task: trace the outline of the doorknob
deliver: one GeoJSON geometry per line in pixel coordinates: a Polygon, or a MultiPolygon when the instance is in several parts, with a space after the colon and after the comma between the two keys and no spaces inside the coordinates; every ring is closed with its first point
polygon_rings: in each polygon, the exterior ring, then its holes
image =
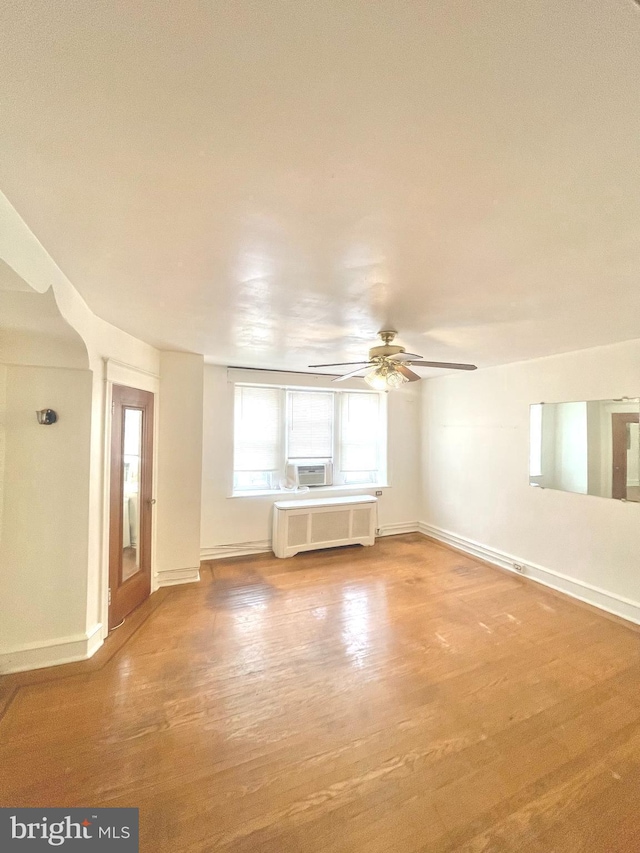
{"type": "Polygon", "coordinates": [[[150,498],[152,499],[148,499],[147,503],[150,505],[155,505],[156,503],[156,499],[154,498],[150,498]]]}

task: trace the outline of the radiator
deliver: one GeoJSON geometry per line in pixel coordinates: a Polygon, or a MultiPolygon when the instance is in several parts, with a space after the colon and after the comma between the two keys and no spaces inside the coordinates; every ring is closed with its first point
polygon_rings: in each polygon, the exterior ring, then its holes
{"type": "Polygon", "coordinates": [[[275,502],[274,506],[273,527],[273,549],[276,556],[283,558],[292,556],[299,552],[354,544],[373,545],[375,541],[376,515],[377,499],[372,496],[356,496],[325,499],[275,502]]]}

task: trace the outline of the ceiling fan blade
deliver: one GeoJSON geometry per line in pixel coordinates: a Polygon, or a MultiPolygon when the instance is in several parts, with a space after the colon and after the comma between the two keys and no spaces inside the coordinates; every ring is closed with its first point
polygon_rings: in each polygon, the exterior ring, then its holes
{"type": "Polygon", "coordinates": [[[360,361],[358,362],[337,363],[325,364],[315,364],[307,366],[310,368],[328,367],[341,366],[362,365],[366,365],[372,363],[368,361],[360,361]]]}
{"type": "Polygon", "coordinates": [[[412,366],[417,366],[446,369],[469,370],[476,370],[477,366],[472,364],[429,361],[418,361],[412,362],[412,366]]]}
{"type": "Polygon", "coordinates": [[[416,381],[421,379],[421,377],[402,363],[398,363],[394,365],[394,369],[399,373],[404,376],[410,381],[416,381]]]}
{"type": "Polygon", "coordinates": [[[336,382],[345,380],[355,376],[364,370],[368,369],[372,363],[367,363],[350,372],[339,377],[334,378],[332,381],[336,382]]]}
{"type": "Polygon", "coordinates": [[[389,356],[390,359],[394,361],[407,361],[416,359],[418,360],[424,358],[420,355],[409,353],[403,352],[395,355],[389,356]]]}

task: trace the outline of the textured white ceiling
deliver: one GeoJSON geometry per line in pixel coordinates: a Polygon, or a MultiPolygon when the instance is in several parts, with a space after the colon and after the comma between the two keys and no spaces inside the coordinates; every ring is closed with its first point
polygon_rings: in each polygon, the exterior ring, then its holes
{"type": "Polygon", "coordinates": [[[349,361],[363,355],[380,327],[394,325],[407,348],[431,359],[474,361],[481,366],[640,337],[640,9],[630,0],[439,0],[194,2],[23,0],[2,6],[3,51],[0,56],[0,179],[6,195],[96,313],[134,335],[165,348],[196,350],[214,362],[299,369],[318,361],[349,361]]]}

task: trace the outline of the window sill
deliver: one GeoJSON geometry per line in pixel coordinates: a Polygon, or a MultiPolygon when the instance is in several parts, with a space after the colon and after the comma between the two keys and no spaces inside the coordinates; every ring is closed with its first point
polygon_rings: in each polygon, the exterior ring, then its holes
{"type": "Polygon", "coordinates": [[[284,490],[280,489],[276,490],[262,490],[235,492],[228,496],[228,498],[263,497],[272,497],[276,496],[283,497],[288,496],[295,497],[303,494],[309,497],[328,495],[335,493],[346,492],[369,492],[373,490],[377,490],[390,488],[390,484],[363,484],[359,485],[343,485],[320,487],[311,487],[308,491],[284,490]]]}

